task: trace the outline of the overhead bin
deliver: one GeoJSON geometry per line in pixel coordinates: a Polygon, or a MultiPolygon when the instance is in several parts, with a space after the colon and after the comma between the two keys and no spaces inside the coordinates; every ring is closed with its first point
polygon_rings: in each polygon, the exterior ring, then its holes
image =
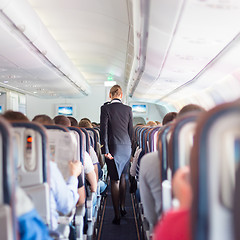
{"type": "Polygon", "coordinates": [[[17,30],[19,34],[19,38],[24,41],[21,37],[21,33],[32,46],[34,54],[37,55],[50,64],[48,65],[56,70],[76,87],[86,95],[90,92],[90,88],[88,84],[85,80],[82,75],[79,71],[73,64],[48,31],[37,15],[27,1],[23,0],[6,0],[0,3],[0,18],[5,22],[10,21],[6,24],[8,24],[11,32],[17,30]]]}

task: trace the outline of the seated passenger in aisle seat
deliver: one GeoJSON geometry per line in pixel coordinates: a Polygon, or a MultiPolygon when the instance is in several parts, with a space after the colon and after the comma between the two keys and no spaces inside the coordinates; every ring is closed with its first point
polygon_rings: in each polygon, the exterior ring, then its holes
{"type": "Polygon", "coordinates": [[[77,203],[79,198],[78,191],[78,177],[81,173],[82,169],[82,165],[80,161],[71,162],[70,160],[69,165],[70,176],[67,182],[67,185],[61,173],[58,168],[56,163],[52,161],[50,161],[50,197],[51,211],[52,229],[54,230],[56,229],[58,225],[57,221],[59,216],[58,212],[60,212],[66,215],[66,214],[70,213],[77,203]]]}
{"type": "MultiPolygon", "coordinates": [[[[95,174],[93,165],[90,157],[88,153],[86,151],[84,154],[84,171],[86,175],[86,179],[87,179],[90,185],[90,189],[92,192],[96,192],[97,186],[96,174],[95,174]]],[[[54,117],[53,121],[54,119],[55,124],[61,125],[66,127],[70,127],[71,126],[71,122],[70,121],[67,117],[62,115],[57,115],[59,116],[54,117]]],[[[78,205],[81,205],[79,202],[78,205]]]]}
{"type": "MultiPolygon", "coordinates": [[[[92,160],[94,165],[94,169],[97,176],[97,182],[102,174],[102,172],[101,168],[102,168],[104,164],[102,163],[103,161],[101,152],[100,147],[100,143],[97,143],[97,151],[96,153],[94,149],[91,145],[90,148],[90,156],[92,160]],[[97,160],[96,158],[97,156],[97,160]]],[[[83,118],[79,123],[79,127],[88,128],[93,128],[91,123],[90,120],[83,118]]],[[[102,194],[105,190],[107,186],[102,180],[100,184],[101,188],[100,191],[102,194]]]]}
{"type": "Polygon", "coordinates": [[[158,223],[154,231],[153,240],[162,240],[160,239],[169,240],[191,240],[190,219],[190,210],[192,202],[192,190],[190,182],[190,171],[189,167],[183,167],[178,169],[174,175],[172,184],[174,197],[179,200],[179,208],[171,210],[165,214],[161,220],[158,223]]]}
{"type": "Polygon", "coordinates": [[[161,212],[161,192],[160,167],[160,163],[158,155],[158,152],[152,152],[143,156],[142,159],[140,167],[139,181],[141,201],[143,205],[144,214],[149,223],[150,227],[150,233],[157,222],[161,212]]]}
{"type": "MultiPolygon", "coordinates": [[[[157,222],[161,212],[161,184],[160,167],[160,163],[158,155],[158,152],[151,152],[142,157],[140,167],[139,178],[140,192],[141,200],[143,205],[144,213],[150,225],[150,232],[157,222]]],[[[163,125],[168,123],[172,121],[176,116],[177,114],[167,113],[164,118],[163,125]]]]}

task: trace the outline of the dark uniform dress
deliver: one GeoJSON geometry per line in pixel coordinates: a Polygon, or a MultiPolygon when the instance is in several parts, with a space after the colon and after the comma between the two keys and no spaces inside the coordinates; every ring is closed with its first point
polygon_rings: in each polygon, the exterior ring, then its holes
{"type": "Polygon", "coordinates": [[[108,168],[108,172],[111,180],[119,180],[122,173],[126,173],[129,161],[131,154],[131,141],[133,133],[132,110],[129,106],[122,104],[121,99],[113,99],[110,103],[106,104],[101,107],[100,128],[100,136],[103,154],[110,153],[115,158],[112,160],[106,158],[106,163],[108,168]]]}

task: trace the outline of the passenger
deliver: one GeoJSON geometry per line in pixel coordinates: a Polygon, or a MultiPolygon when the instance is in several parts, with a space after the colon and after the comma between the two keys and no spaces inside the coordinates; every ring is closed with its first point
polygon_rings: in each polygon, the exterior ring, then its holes
{"type": "Polygon", "coordinates": [[[44,125],[53,125],[55,124],[53,120],[54,119],[52,119],[47,115],[44,114],[40,115],[36,115],[32,120],[33,122],[37,122],[44,125]]]}
{"type": "Polygon", "coordinates": [[[123,95],[121,87],[118,85],[114,85],[110,90],[109,97],[111,98],[111,102],[102,106],[101,108],[100,127],[100,135],[102,147],[102,152],[105,156],[106,161],[109,175],[111,182],[111,193],[115,216],[112,223],[119,225],[120,223],[120,212],[123,217],[127,214],[125,209],[125,205],[126,183],[125,175],[127,171],[131,154],[131,143],[133,134],[132,111],[131,107],[122,104],[121,100],[123,95]]]}
{"type": "MultiPolygon", "coordinates": [[[[99,180],[99,176],[101,176],[102,175],[101,170],[102,172],[99,160],[102,162],[102,158],[101,154],[100,145],[101,144],[97,143],[97,154],[95,151],[93,147],[91,145],[90,148],[90,156],[92,160],[94,166],[94,170],[97,178],[97,182],[99,180]],[[100,165],[100,169],[99,167],[100,165]]],[[[88,128],[92,128],[92,126],[90,122],[88,120],[84,119],[79,122],[79,127],[88,128]]],[[[102,183],[101,185],[102,187],[102,191],[100,192],[103,192],[106,188],[107,187],[105,183],[102,183]]]]}
{"type": "Polygon", "coordinates": [[[167,113],[164,117],[162,121],[162,125],[165,125],[170,122],[174,120],[177,116],[177,112],[171,112],[167,113]]]}
{"type": "Polygon", "coordinates": [[[157,126],[157,123],[154,121],[151,121],[147,122],[146,126],[148,126],[152,127],[157,126]]]}
{"type": "Polygon", "coordinates": [[[78,127],[78,121],[73,117],[68,116],[68,118],[70,121],[71,122],[71,126],[78,127]]]}
{"type": "Polygon", "coordinates": [[[51,215],[51,221],[52,229],[56,231],[58,224],[58,216],[59,216],[58,212],[60,212],[64,214],[65,215],[71,212],[71,211],[76,205],[79,199],[78,191],[78,177],[81,173],[82,169],[82,165],[80,161],[76,161],[74,162],[70,161],[69,166],[70,176],[67,182],[67,185],[61,173],[58,168],[56,163],[52,160],[50,162],[50,193],[51,215]]]}
{"type": "Polygon", "coordinates": [[[189,104],[185,106],[179,111],[179,112],[177,116],[177,117],[182,116],[182,115],[187,113],[190,112],[204,112],[205,110],[204,108],[198,105],[194,104],[189,104]]]}
{"type": "Polygon", "coordinates": [[[22,113],[17,111],[7,110],[7,112],[6,110],[2,116],[9,121],[13,122],[26,121],[28,122],[30,120],[22,113]]]}
{"type": "Polygon", "coordinates": [[[93,127],[90,121],[85,119],[84,119],[80,120],[80,121],[78,125],[79,127],[88,128],[93,128],[93,127]]]}
{"type": "Polygon", "coordinates": [[[59,116],[55,116],[53,120],[54,120],[55,124],[60,125],[67,127],[71,126],[71,122],[66,116],[62,115],[57,115],[59,116]]]}
{"type": "MultiPolygon", "coordinates": [[[[78,178],[78,190],[79,198],[77,204],[77,206],[81,206],[85,203],[86,197],[85,188],[83,184],[82,175],[81,173],[78,178]]],[[[32,121],[34,122],[38,122],[39,124],[50,125],[54,125],[54,121],[48,116],[46,115],[38,115],[34,117],[32,121]]]]}
{"type": "Polygon", "coordinates": [[[92,124],[93,128],[98,127],[100,127],[100,124],[95,122],[92,122],[92,124]]]}
{"type": "Polygon", "coordinates": [[[22,240],[27,240],[32,239],[37,240],[41,240],[43,239],[48,240],[53,239],[49,236],[49,232],[46,225],[44,223],[39,215],[35,209],[33,203],[24,191],[24,190],[19,187],[16,187],[16,203],[15,207],[16,211],[16,215],[18,220],[18,227],[20,238],[22,240]]]}
{"type": "Polygon", "coordinates": [[[157,222],[161,212],[161,194],[160,163],[158,155],[158,152],[152,152],[147,154],[146,154],[142,157],[140,166],[139,179],[140,193],[141,201],[143,205],[144,214],[150,225],[150,232],[152,232],[153,228],[157,222]]]}
{"type": "Polygon", "coordinates": [[[162,126],[162,123],[158,121],[155,121],[157,125],[158,126],[162,126]]]}
{"type": "Polygon", "coordinates": [[[190,182],[190,171],[189,167],[182,167],[176,171],[175,175],[174,175],[172,184],[174,197],[179,200],[179,208],[177,209],[171,210],[164,215],[155,228],[154,233],[153,240],[162,240],[160,239],[169,240],[191,240],[190,217],[190,210],[192,202],[192,190],[190,182]]]}
{"type": "Polygon", "coordinates": [[[87,118],[83,118],[79,121],[84,121],[82,120],[87,121],[90,123],[91,123],[91,120],[87,118]]]}

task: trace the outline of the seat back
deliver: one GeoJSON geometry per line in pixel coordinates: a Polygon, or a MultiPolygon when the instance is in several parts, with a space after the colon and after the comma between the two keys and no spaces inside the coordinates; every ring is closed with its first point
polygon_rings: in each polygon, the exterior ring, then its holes
{"type": "Polygon", "coordinates": [[[27,122],[16,122],[12,123],[14,134],[16,141],[17,150],[18,154],[17,173],[18,183],[24,190],[33,202],[37,211],[43,219],[46,224],[50,224],[50,209],[49,192],[49,188],[47,172],[48,165],[47,154],[47,143],[46,132],[44,128],[37,123],[27,122]]]}
{"type": "Polygon", "coordinates": [[[44,126],[47,128],[47,132],[48,140],[50,151],[50,159],[54,161],[56,163],[64,178],[66,180],[68,179],[69,175],[68,163],[69,161],[80,160],[80,152],[78,148],[78,146],[77,139],[75,134],[70,132],[68,129],[62,126],[54,125],[50,125],[48,126],[44,126]]]}
{"type": "Polygon", "coordinates": [[[1,184],[0,191],[0,225],[1,239],[10,240],[17,239],[17,228],[15,210],[15,165],[13,159],[12,150],[12,142],[13,138],[11,128],[9,124],[0,117],[0,186],[1,184]]]}
{"type": "Polygon", "coordinates": [[[220,105],[206,113],[198,120],[191,160],[191,170],[193,186],[192,222],[193,226],[193,239],[196,240],[223,240],[227,239],[230,240],[234,239],[233,232],[233,194],[235,186],[235,176],[236,158],[235,154],[236,144],[239,145],[240,133],[240,102],[234,102],[220,105]]]}
{"type": "Polygon", "coordinates": [[[173,125],[171,137],[168,146],[168,161],[173,175],[179,167],[183,167],[184,166],[189,165],[190,157],[190,153],[192,148],[193,142],[193,137],[195,132],[196,124],[196,120],[199,114],[197,113],[192,113],[183,116],[175,120],[175,121],[173,125]]]}

